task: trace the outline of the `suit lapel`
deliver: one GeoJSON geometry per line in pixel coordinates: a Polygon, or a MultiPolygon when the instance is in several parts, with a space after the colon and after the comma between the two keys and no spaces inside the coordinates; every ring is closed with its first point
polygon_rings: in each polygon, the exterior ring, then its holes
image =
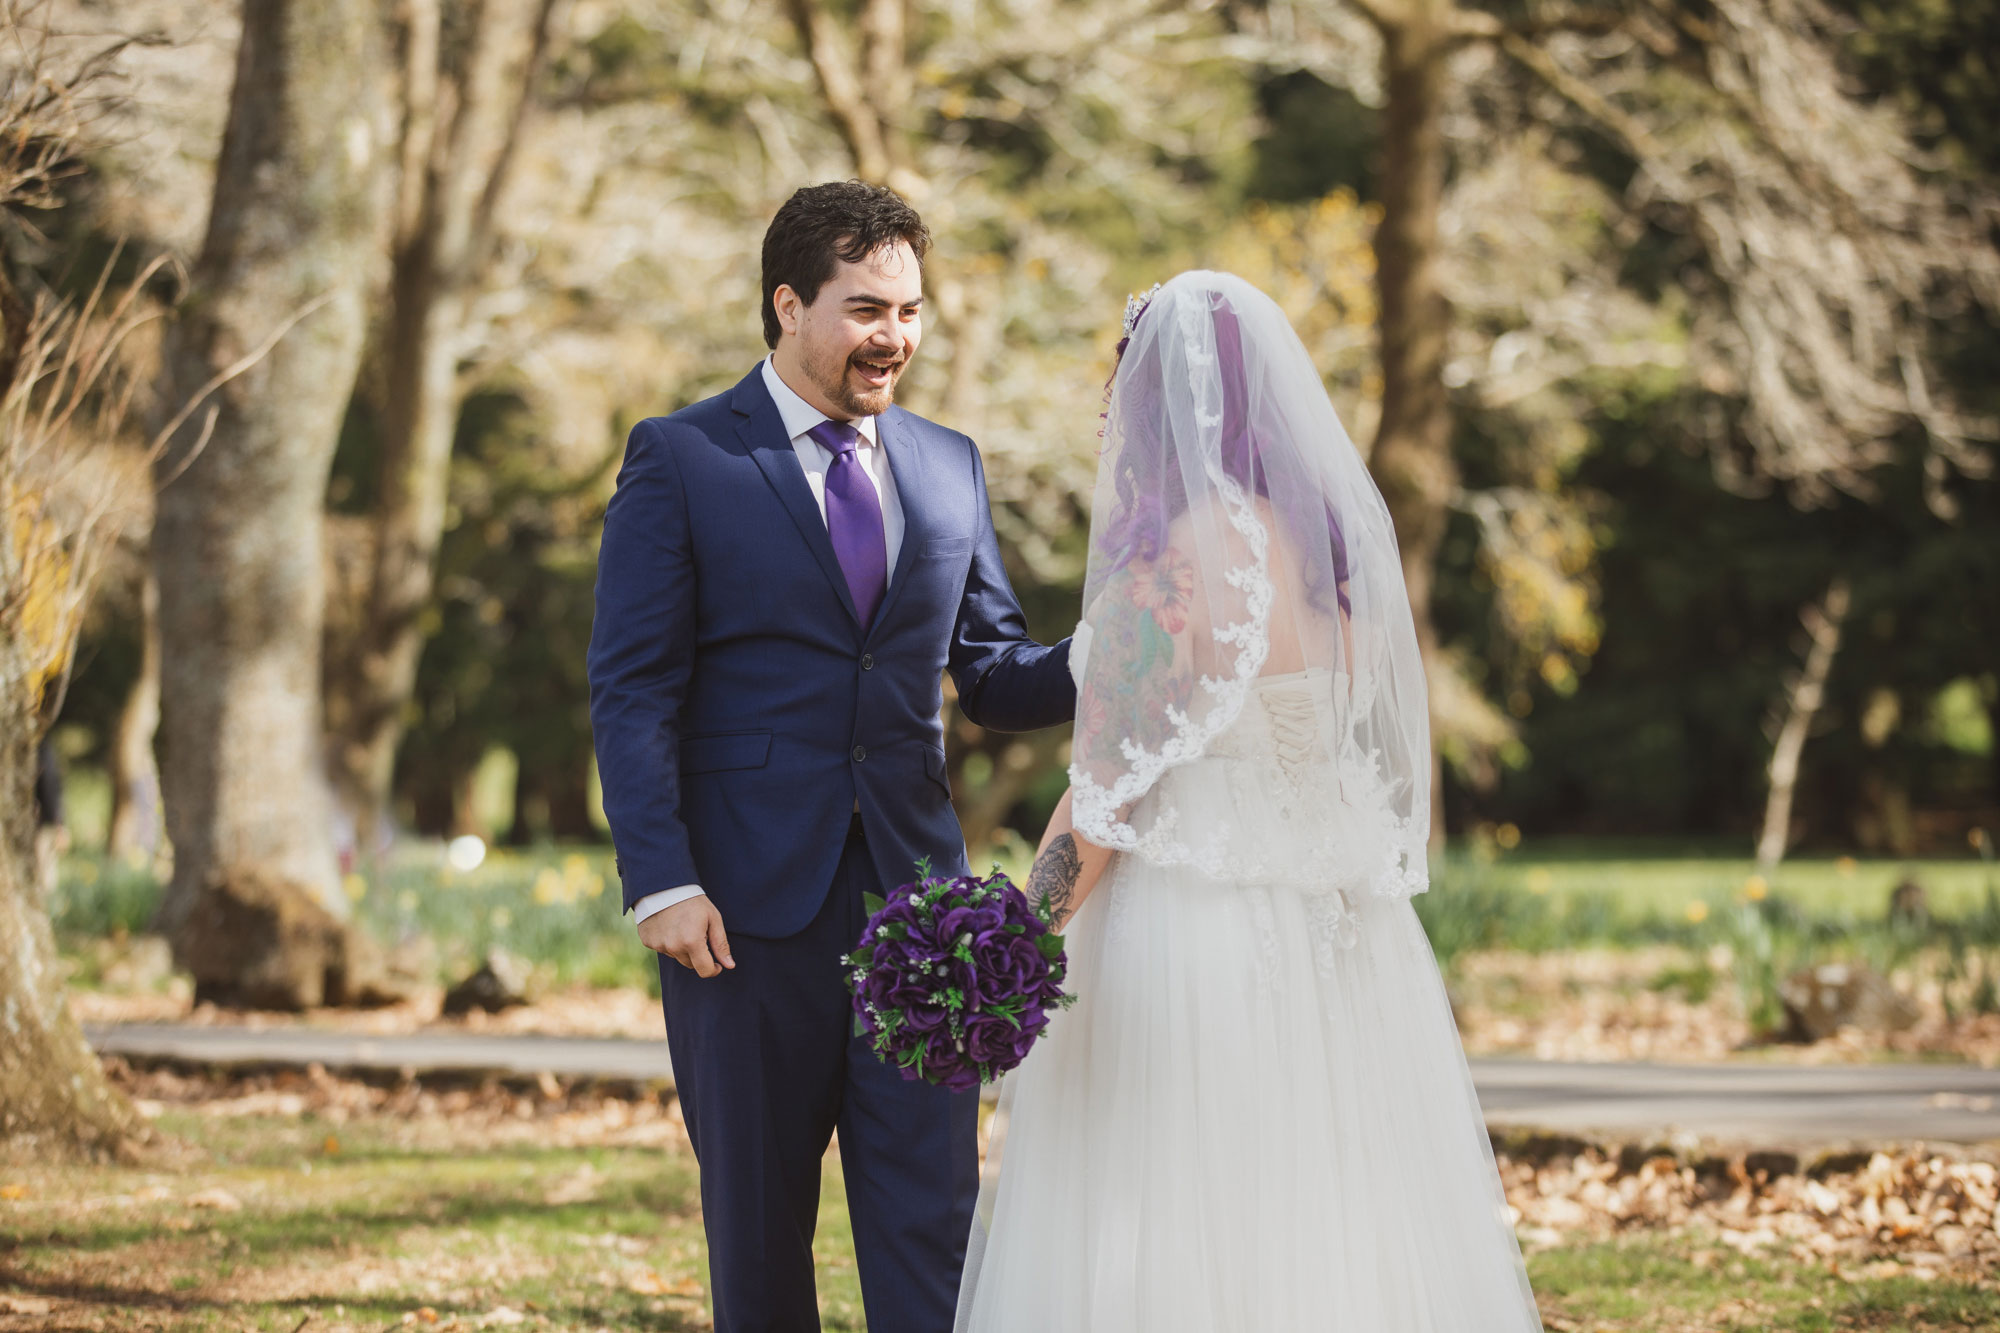
{"type": "Polygon", "coordinates": [[[904,527],[899,553],[884,600],[877,611],[873,627],[885,623],[896,604],[900,592],[907,584],[929,527],[924,506],[924,454],[908,425],[905,414],[893,407],[876,420],[878,444],[886,451],[904,520],[904,527]]]}
{"type": "Polygon", "coordinates": [[[858,626],[859,618],[846,578],[831,544],[827,525],[814,499],[776,405],[762,381],[761,367],[739,383],[732,396],[732,407],[739,415],[738,436],[783,504],[839,598],[851,622],[858,626]]]}

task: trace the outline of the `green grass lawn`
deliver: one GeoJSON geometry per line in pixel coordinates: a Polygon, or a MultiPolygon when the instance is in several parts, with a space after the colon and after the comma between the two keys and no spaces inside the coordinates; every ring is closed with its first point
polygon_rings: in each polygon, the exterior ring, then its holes
{"type": "Polygon", "coordinates": [[[1529,1257],[1530,1275],[1551,1333],[1587,1330],[1594,1333],[1830,1333],[1836,1330],[1908,1330],[2000,1330],[2000,1287],[1901,1276],[1844,1278],[1818,1266],[1743,1257],[1691,1237],[1640,1235],[1625,1240],[1546,1250],[1529,1257]]]}
{"type": "MultiPolygon", "coordinates": [[[[1714,856],[1712,848],[1676,843],[1548,842],[1503,851],[1488,838],[1454,847],[1434,865],[1433,888],[1416,905],[1443,963],[1469,950],[1509,948],[1538,952],[1602,945],[1676,944],[1699,952],[1721,943],[1775,978],[1782,968],[1842,955],[1892,967],[1919,946],[2000,952],[2000,869],[1985,860],[1790,860],[1765,880],[1749,859],[1714,856]],[[1906,876],[1924,884],[1935,921],[1924,932],[1890,932],[1884,919],[1891,888],[1906,876]]],[[[640,987],[657,994],[658,972],[619,909],[619,889],[607,847],[494,848],[472,869],[454,869],[439,844],[407,844],[381,869],[349,876],[344,887],[357,916],[385,944],[426,940],[434,979],[448,984],[469,973],[488,946],[501,945],[535,964],[545,983],[640,987]]],[[[68,858],[53,909],[59,936],[72,957],[76,985],[96,984],[90,941],[146,928],[161,891],[150,875],[83,852],[68,858]]]]}
{"type": "MultiPolygon", "coordinates": [[[[202,1146],[195,1160],[164,1168],[18,1166],[0,1169],[10,1200],[0,1198],[0,1329],[296,1330],[309,1312],[313,1331],[387,1329],[410,1317],[424,1328],[511,1323],[503,1308],[558,1329],[706,1329],[705,1258],[693,1161],[684,1149],[453,1144],[449,1134],[411,1134],[404,1122],[377,1120],[334,1125],[310,1116],[213,1118],[169,1111],[158,1127],[202,1146]]],[[[863,1327],[837,1161],[829,1160],[820,1240],[822,1312],[830,1330],[863,1327]]]]}
{"type": "MultiPolygon", "coordinates": [[[[1520,892],[1548,895],[1558,901],[1608,893],[1635,916],[1652,910],[1668,917],[1685,915],[1689,904],[1737,896],[1749,889],[1790,899],[1805,911],[1833,915],[1879,916],[1884,912],[1893,887],[1907,876],[1923,884],[1933,912],[1956,916],[1979,909],[1989,887],[2000,887],[2000,868],[1979,859],[1918,860],[1817,857],[1784,861],[1757,890],[1758,872],[1753,858],[1692,854],[1672,844],[1642,846],[1560,841],[1548,844],[1528,843],[1512,853],[1499,853],[1483,868],[1497,883],[1520,892]]],[[[1453,864],[1475,862],[1475,853],[1458,851],[1453,864]]]]}
{"type": "MultiPolygon", "coordinates": [[[[0,1166],[0,1330],[188,1330],[338,1333],[406,1327],[446,1330],[523,1324],[565,1330],[696,1330],[706,1328],[705,1262],[693,1163],[683,1146],[539,1146],[532,1136],[503,1140],[455,1132],[449,1121],[372,1116],[337,1124],[318,1116],[211,1116],[169,1109],[159,1127],[199,1146],[171,1166],[0,1166]]],[[[2000,1289],[1951,1281],[1837,1276],[1821,1266],[1742,1258],[1693,1232],[1547,1249],[1530,1256],[1531,1274],[1551,1330],[1683,1333],[1693,1330],[1952,1330],[2000,1328],[2000,1289]]],[[[837,1160],[829,1159],[816,1249],[824,1326],[837,1330],[864,1327],[837,1160]]]]}

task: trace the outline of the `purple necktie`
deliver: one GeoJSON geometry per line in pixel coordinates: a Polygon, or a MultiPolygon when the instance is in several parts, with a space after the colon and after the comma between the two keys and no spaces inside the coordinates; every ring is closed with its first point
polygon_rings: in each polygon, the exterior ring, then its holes
{"type": "Polygon", "coordinates": [[[808,430],[808,435],[833,455],[825,480],[825,510],[830,540],[846,579],[863,629],[869,626],[885,592],[888,572],[883,515],[879,497],[856,452],[860,433],[849,423],[826,420],[808,430]]]}

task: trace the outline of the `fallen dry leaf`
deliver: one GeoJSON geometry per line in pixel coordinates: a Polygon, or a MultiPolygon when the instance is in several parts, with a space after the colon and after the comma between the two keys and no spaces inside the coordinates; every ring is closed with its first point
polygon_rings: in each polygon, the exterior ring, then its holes
{"type": "Polygon", "coordinates": [[[576,1171],[556,1180],[544,1195],[544,1201],[550,1205],[564,1205],[590,1201],[596,1198],[604,1178],[587,1162],[576,1171]]]}
{"type": "Polygon", "coordinates": [[[47,1298],[0,1295],[0,1313],[27,1315],[46,1315],[53,1311],[53,1302],[47,1298]]]}
{"type": "Polygon", "coordinates": [[[0,1199],[17,1200],[25,1198],[28,1192],[27,1185],[16,1183],[0,1185],[0,1199]]]}
{"type": "Polygon", "coordinates": [[[226,1212],[240,1211],[243,1207],[243,1203],[227,1190],[218,1187],[199,1192],[188,1197],[186,1201],[190,1207],[213,1209],[226,1212]]]}
{"type": "Polygon", "coordinates": [[[476,1322],[478,1327],[484,1328],[489,1327],[518,1325],[529,1321],[529,1316],[508,1306],[497,1307],[483,1315],[476,1322]]]}
{"type": "Polygon", "coordinates": [[[1546,1151],[1530,1140],[1501,1145],[1497,1158],[1522,1243],[1538,1249],[1563,1244],[1576,1234],[1603,1236],[1630,1229],[1704,1228],[1727,1248],[1745,1254],[1786,1250],[1796,1259],[1876,1277],[1878,1264],[1985,1274],[2000,1266],[2000,1164],[1975,1151],[1949,1156],[1931,1150],[1828,1155],[1815,1162],[1777,1151],[1718,1158],[1690,1148],[1685,1155],[1579,1144],[1546,1151]]]}

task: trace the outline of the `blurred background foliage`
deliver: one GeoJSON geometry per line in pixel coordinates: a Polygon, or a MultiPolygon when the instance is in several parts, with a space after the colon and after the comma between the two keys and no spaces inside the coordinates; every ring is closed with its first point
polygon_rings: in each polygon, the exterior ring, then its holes
{"type": "MultiPolygon", "coordinates": [[[[1292,317],[1362,448],[1380,418],[1373,246],[1384,186],[1382,90],[1355,15],[1332,3],[909,5],[906,60],[882,72],[897,100],[877,122],[825,93],[824,62],[858,56],[810,36],[862,32],[861,10],[686,0],[579,0],[564,7],[463,335],[446,521],[389,802],[395,828],[514,844],[600,841],[583,672],[597,531],[627,428],[727,387],[758,357],[756,255],[764,219],[797,184],[860,173],[885,178],[917,199],[938,235],[933,326],[908,386],[909,405],[969,430],[984,446],[1008,568],[1038,637],[1060,638],[1076,618],[1099,413],[1124,296],[1189,266],[1228,267],[1271,291],[1292,317]]],[[[1643,836],[1748,846],[1764,805],[1773,716],[1800,661],[1799,610],[1845,573],[1855,604],[1806,752],[1794,814],[1806,849],[1965,856],[1971,831],[2000,823],[2000,478],[1971,464],[1942,473],[1920,430],[1906,428],[1860,485],[1807,492],[1749,466],[1734,423],[1744,390],[1694,353],[1713,276],[1666,211],[1633,203],[1644,168],[1614,136],[1550,108],[1522,72],[1470,51],[1452,65],[1441,277],[1455,313],[1446,377],[1460,480],[1439,558],[1436,598],[1447,828],[1460,836],[1507,825],[1531,837],[1643,836]]],[[[71,282],[116,234],[185,254],[198,232],[233,50],[233,20],[205,5],[136,0],[115,21],[166,38],[124,56],[119,119],[70,204],[10,244],[52,284],[71,282]]],[[[1839,57],[1859,101],[1907,118],[1926,178],[1984,202],[2000,179],[2000,0],[1841,1],[1839,57]]],[[[135,538],[91,617],[57,737],[86,805],[104,785],[143,659],[143,564],[135,538]]],[[[948,715],[954,785],[974,851],[1017,858],[1061,792],[1064,736],[992,737],[948,715]]],[[[364,367],[329,480],[330,637],[338,638],[379,492],[384,366],[364,367]]],[[[2000,415],[2000,324],[1974,301],[1927,322],[1930,355],[1969,414],[2000,415]]],[[[1672,21],[1704,23],[1708,5],[1653,5],[1672,21]]],[[[102,7],[69,6],[80,29],[103,30],[102,7]]],[[[1646,95],[1672,108],[1671,70],[1646,95]]]]}

